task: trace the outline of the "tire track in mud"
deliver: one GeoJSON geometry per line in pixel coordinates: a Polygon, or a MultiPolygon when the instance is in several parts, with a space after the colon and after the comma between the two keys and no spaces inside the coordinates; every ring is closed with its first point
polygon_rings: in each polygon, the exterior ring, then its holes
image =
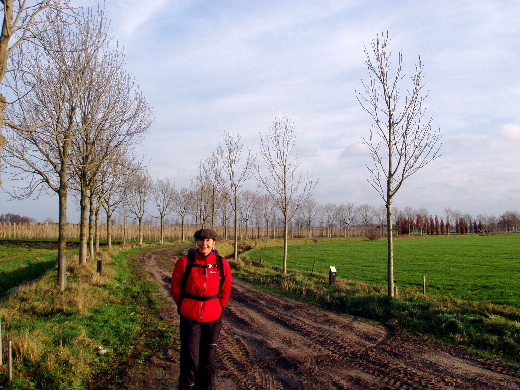
{"type": "MultiPolygon", "coordinates": [[[[224,324],[218,348],[218,383],[220,389],[230,390],[261,389],[277,390],[380,389],[520,389],[520,374],[512,368],[474,356],[462,350],[442,346],[411,334],[376,324],[338,315],[311,304],[277,296],[252,289],[242,282],[234,280],[232,293],[224,318],[224,324]]],[[[163,269],[154,260],[154,251],[141,257],[150,276],[169,297],[169,279],[172,271],[163,269]]],[[[176,259],[172,257],[172,268],[176,259]]],[[[176,310],[172,302],[172,313],[176,310]]]]}
{"type": "Polygon", "coordinates": [[[520,389],[520,378],[507,368],[498,369],[492,365],[460,356],[452,356],[457,351],[427,341],[417,336],[382,326],[334,314],[313,305],[252,290],[243,283],[236,281],[226,314],[224,332],[232,335],[243,344],[241,352],[225,346],[234,342],[230,335],[224,336],[219,348],[226,355],[232,355],[244,367],[244,360],[253,363],[244,368],[233,370],[231,361],[224,360],[223,368],[229,372],[240,371],[241,388],[296,389],[365,389],[373,388],[404,389],[520,389]],[[270,387],[258,387],[259,378],[272,378],[270,387]]]}

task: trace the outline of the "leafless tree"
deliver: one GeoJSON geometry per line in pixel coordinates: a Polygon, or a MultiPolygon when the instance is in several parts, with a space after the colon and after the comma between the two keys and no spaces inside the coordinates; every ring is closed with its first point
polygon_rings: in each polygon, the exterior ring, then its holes
{"type": "Polygon", "coordinates": [[[157,209],[159,214],[160,224],[160,244],[164,244],[164,220],[167,215],[173,210],[175,198],[175,187],[173,183],[170,179],[166,178],[164,179],[157,179],[154,184],[153,189],[153,195],[157,209]]]}
{"type": "Polygon", "coordinates": [[[392,202],[395,195],[405,180],[439,156],[440,142],[440,132],[432,130],[432,118],[423,123],[425,112],[424,101],[428,95],[423,93],[423,66],[420,59],[411,81],[411,85],[403,101],[401,84],[403,79],[403,60],[402,53],[398,53],[397,68],[392,70],[392,56],[388,35],[381,34],[371,43],[371,50],[365,48],[366,64],[369,74],[369,82],[363,82],[364,92],[357,94],[358,101],[363,109],[369,114],[373,121],[369,138],[362,138],[369,150],[375,166],[369,169],[370,175],[369,182],[384,200],[387,211],[388,267],[388,296],[394,297],[394,269],[392,223],[392,202]]]}
{"type": "Polygon", "coordinates": [[[181,188],[180,190],[173,192],[174,200],[172,205],[172,209],[177,215],[178,213],[181,223],[181,239],[183,243],[185,240],[185,226],[186,218],[189,213],[193,197],[193,192],[186,188],[181,188]]]}
{"type": "Polygon", "coordinates": [[[191,206],[191,210],[197,224],[202,228],[206,227],[209,221],[212,226],[212,224],[215,213],[215,205],[216,183],[213,157],[211,157],[206,160],[199,163],[199,171],[192,183],[192,190],[193,196],[191,206]]]}
{"type": "MultiPolygon", "coordinates": [[[[446,208],[445,211],[445,215],[446,223],[449,227],[453,228],[454,227],[456,222],[462,215],[462,213],[458,210],[454,210],[450,208],[446,208]]],[[[451,229],[448,229],[448,234],[450,234],[449,230],[451,229]]]]}
{"type": "Polygon", "coordinates": [[[224,228],[223,239],[226,240],[228,239],[228,229],[229,221],[231,217],[231,203],[229,191],[221,191],[220,195],[222,199],[219,209],[217,211],[221,226],[224,228]]]}
{"type": "Polygon", "coordinates": [[[298,210],[310,196],[318,181],[297,173],[298,166],[297,158],[294,154],[295,138],[295,125],[287,118],[277,118],[265,136],[261,136],[260,148],[261,154],[266,164],[267,174],[259,174],[259,183],[271,197],[283,216],[284,239],[283,274],[287,274],[287,257],[289,224],[298,210]]]}
{"type": "Polygon", "coordinates": [[[336,204],[332,203],[328,203],[322,206],[322,216],[327,228],[327,236],[328,238],[332,237],[334,224],[337,221],[338,217],[338,208],[336,204]]]}
{"type": "Polygon", "coordinates": [[[270,227],[274,232],[274,226],[275,222],[273,217],[274,211],[275,206],[273,200],[269,194],[260,194],[259,197],[259,201],[262,205],[262,208],[260,210],[260,217],[263,221],[265,227],[266,237],[270,237],[269,236],[270,227]]]}
{"type": "Polygon", "coordinates": [[[136,218],[138,222],[139,245],[143,246],[143,220],[146,210],[146,205],[148,200],[151,195],[152,187],[152,181],[148,172],[143,169],[134,174],[131,178],[129,185],[127,188],[126,201],[128,209],[136,218]]]}
{"type": "MultiPolygon", "coordinates": [[[[0,152],[5,142],[5,138],[1,131],[6,123],[4,115],[6,106],[8,103],[5,95],[4,80],[8,73],[14,74],[24,72],[26,69],[24,65],[30,64],[24,60],[15,61],[11,61],[14,54],[17,50],[19,55],[25,50],[30,50],[30,46],[37,42],[36,36],[47,28],[49,24],[52,24],[57,16],[69,9],[68,0],[41,1],[39,0],[0,0],[0,10],[2,17],[2,31],[0,37],[0,152]]],[[[18,126],[23,127],[25,123],[17,123],[18,126]]]]}
{"type": "Polygon", "coordinates": [[[300,212],[304,223],[307,230],[307,234],[308,238],[312,238],[312,227],[319,212],[319,206],[317,202],[311,198],[308,198],[302,205],[300,212]]]}
{"type": "Polygon", "coordinates": [[[58,194],[59,204],[59,229],[58,284],[62,291],[66,286],[66,261],[65,257],[66,241],[65,237],[67,201],[71,168],[71,153],[74,139],[78,136],[82,126],[78,112],[82,96],[82,89],[87,83],[87,71],[91,65],[91,61],[103,43],[97,40],[90,21],[77,15],[72,19],[63,14],[33,38],[39,42],[25,55],[27,71],[12,78],[12,92],[18,94],[29,91],[23,99],[17,99],[18,105],[9,106],[9,115],[12,120],[10,125],[9,140],[5,148],[6,158],[3,160],[16,169],[16,174],[23,177],[26,184],[24,195],[29,195],[42,184],[58,194]],[[16,126],[11,123],[21,124],[16,126]]]}
{"type": "MultiPolygon", "coordinates": [[[[105,161],[119,148],[128,148],[148,129],[152,122],[151,111],[145,99],[132,76],[125,71],[124,55],[120,50],[107,48],[109,37],[108,21],[101,10],[94,12],[86,9],[84,18],[89,20],[97,39],[106,43],[91,58],[90,66],[85,69],[86,83],[81,86],[81,97],[78,107],[78,114],[81,119],[81,130],[78,135],[73,141],[71,150],[73,171],[80,191],[80,246],[79,261],[82,265],[87,259],[86,245],[87,215],[89,208],[89,202],[93,205],[93,199],[89,201],[89,197],[96,197],[95,185],[97,176],[105,161]]],[[[90,210],[91,221],[94,210],[90,210]]]]}
{"type": "Polygon", "coordinates": [[[355,217],[355,209],[353,203],[349,202],[350,203],[343,204],[338,206],[338,222],[340,226],[345,228],[344,234],[346,238],[349,228],[353,224],[355,217]]]}
{"type": "Polygon", "coordinates": [[[111,155],[109,159],[105,160],[103,166],[98,175],[99,188],[99,192],[101,196],[101,203],[106,215],[106,223],[107,245],[109,249],[112,247],[112,218],[115,211],[125,200],[126,189],[130,183],[130,177],[142,168],[140,163],[136,163],[136,158],[130,154],[129,150],[118,149],[111,155]]]}
{"type": "Polygon", "coordinates": [[[364,203],[356,207],[356,212],[359,219],[359,223],[363,226],[367,227],[373,224],[375,215],[376,215],[376,211],[374,207],[369,204],[365,203],[364,203]]]}
{"type": "Polygon", "coordinates": [[[237,261],[238,257],[238,229],[240,206],[239,208],[240,191],[246,182],[253,174],[255,166],[255,158],[250,148],[244,156],[240,135],[234,136],[230,133],[226,132],[224,135],[224,145],[219,144],[216,152],[218,167],[223,169],[218,171],[222,172],[221,179],[224,184],[229,190],[231,197],[231,205],[234,215],[234,260],[237,261]]]}
{"type": "MultiPolygon", "coordinates": [[[[238,203],[240,205],[239,210],[239,217],[240,215],[239,224],[244,227],[243,231],[245,239],[250,238],[249,231],[250,222],[254,216],[255,208],[258,199],[258,195],[256,192],[249,190],[245,190],[240,193],[238,203]]],[[[236,251],[238,247],[236,245],[235,249],[236,251]]]]}

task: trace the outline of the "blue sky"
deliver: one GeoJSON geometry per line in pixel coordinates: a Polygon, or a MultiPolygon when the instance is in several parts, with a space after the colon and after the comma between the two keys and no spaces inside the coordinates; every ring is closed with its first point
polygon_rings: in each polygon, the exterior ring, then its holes
{"type": "MultiPolygon", "coordinates": [[[[359,106],[355,92],[361,90],[361,79],[368,80],[363,49],[380,33],[389,31],[393,53],[403,52],[405,77],[410,78],[420,55],[425,69],[425,86],[429,93],[426,115],[433,118],[433,128],[440,128],[442,136],[442,156],[407,180],[396,196],[396,207],[427,208],[430,213],[441,216],[448,207],[473,215],[498,215],[508,210],[519,211],[520,169],[517,159],[520,141],[520,1],[230,1],[112,0],[106,2],[107,15],[111,18],[114,40],[124,47],[129,72],[135,76],[154,111],[155,121],[141,147],[152,177],[171,178],[179,187],[188,187],[201,161],[209,157],[223,139],[224,131],[240,135],[245,146],[258,150],[259,133],[265,134],[275,117],[286,116],[296,125],[298,160],[301,172],[320,179],[313,196],[322,205],[326,202],[383,205],[382,201],[367,181],[371,159],[361,142],[371,125],[370,117],[359,106]]],[[[39,219],[56,216],[57,202],[55,197],[48,207],[40,207],[45,200],[2,203],[12,212],[33,216],[39,219]]]]}

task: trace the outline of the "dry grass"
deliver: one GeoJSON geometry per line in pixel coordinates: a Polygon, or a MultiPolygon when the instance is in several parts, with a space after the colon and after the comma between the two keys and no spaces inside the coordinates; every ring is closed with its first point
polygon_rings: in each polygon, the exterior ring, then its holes
{"type": "MultiPolygon", "coordinates": [[[[77,265],[69,266],[68,286],[65,292],[61,292],[56,286],[56,272],[49,272],[37,282],[23,284],[3,300],[0,311],[4,333],[3,340],[12,339],[15,359],[14,367],[25,367],[25,375],[32,377],[53,377],[52,383],[63,383],[62,389],[81,388],[80,384],[92,373],[92,363],[98,360],[97,349],[100,344],[89,337],[85,327],[77,323],[83,318],[87,318],[93,310],[108,302],[113,302],[108,289],[101,288],[113,280],[116,272],[111,268],[104,268],[104,275],[97,274],[95,262],[89,262],[84,268],[77,265]]],[[[107,263],[112,261],[108,254],[102,257],[107,263]]],[[[23,378],[19,378],[21,389],[24,385],[23,378]]]]}

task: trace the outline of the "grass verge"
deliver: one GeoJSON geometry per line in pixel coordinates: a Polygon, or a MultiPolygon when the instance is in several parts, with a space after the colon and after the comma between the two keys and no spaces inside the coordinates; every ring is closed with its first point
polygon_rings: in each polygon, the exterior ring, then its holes
{"type": "MultiPolygon", "coordinates": [[[[143,338],[148,337],[171,344],[171,329],[163,329],[154,311],[164,303],[151,292],[156,292],[157,286],[143,278],[136,255],[143,248],[136,248],[103,256],[103,275],[97,274],[95,262],[89,262],[85,267],[71,266],[69,270],[67,290],[61,293],[56,287],[56,270],[49,271],[36,282],[23,285],[1,300],[0,315],[4,332],[2,340],[13,339],[14,357],[14,380],[4,389],[78,390],[96,387],[96,374],[103,373],[104,377],[120,374],[128,358],[136,346],[143,342],[143,338]]],[[[5,364],[0,373],[0,384],[6,385],[5,364]]],[[[146,359],[146,350],[138,358],[146,359]]]]}

